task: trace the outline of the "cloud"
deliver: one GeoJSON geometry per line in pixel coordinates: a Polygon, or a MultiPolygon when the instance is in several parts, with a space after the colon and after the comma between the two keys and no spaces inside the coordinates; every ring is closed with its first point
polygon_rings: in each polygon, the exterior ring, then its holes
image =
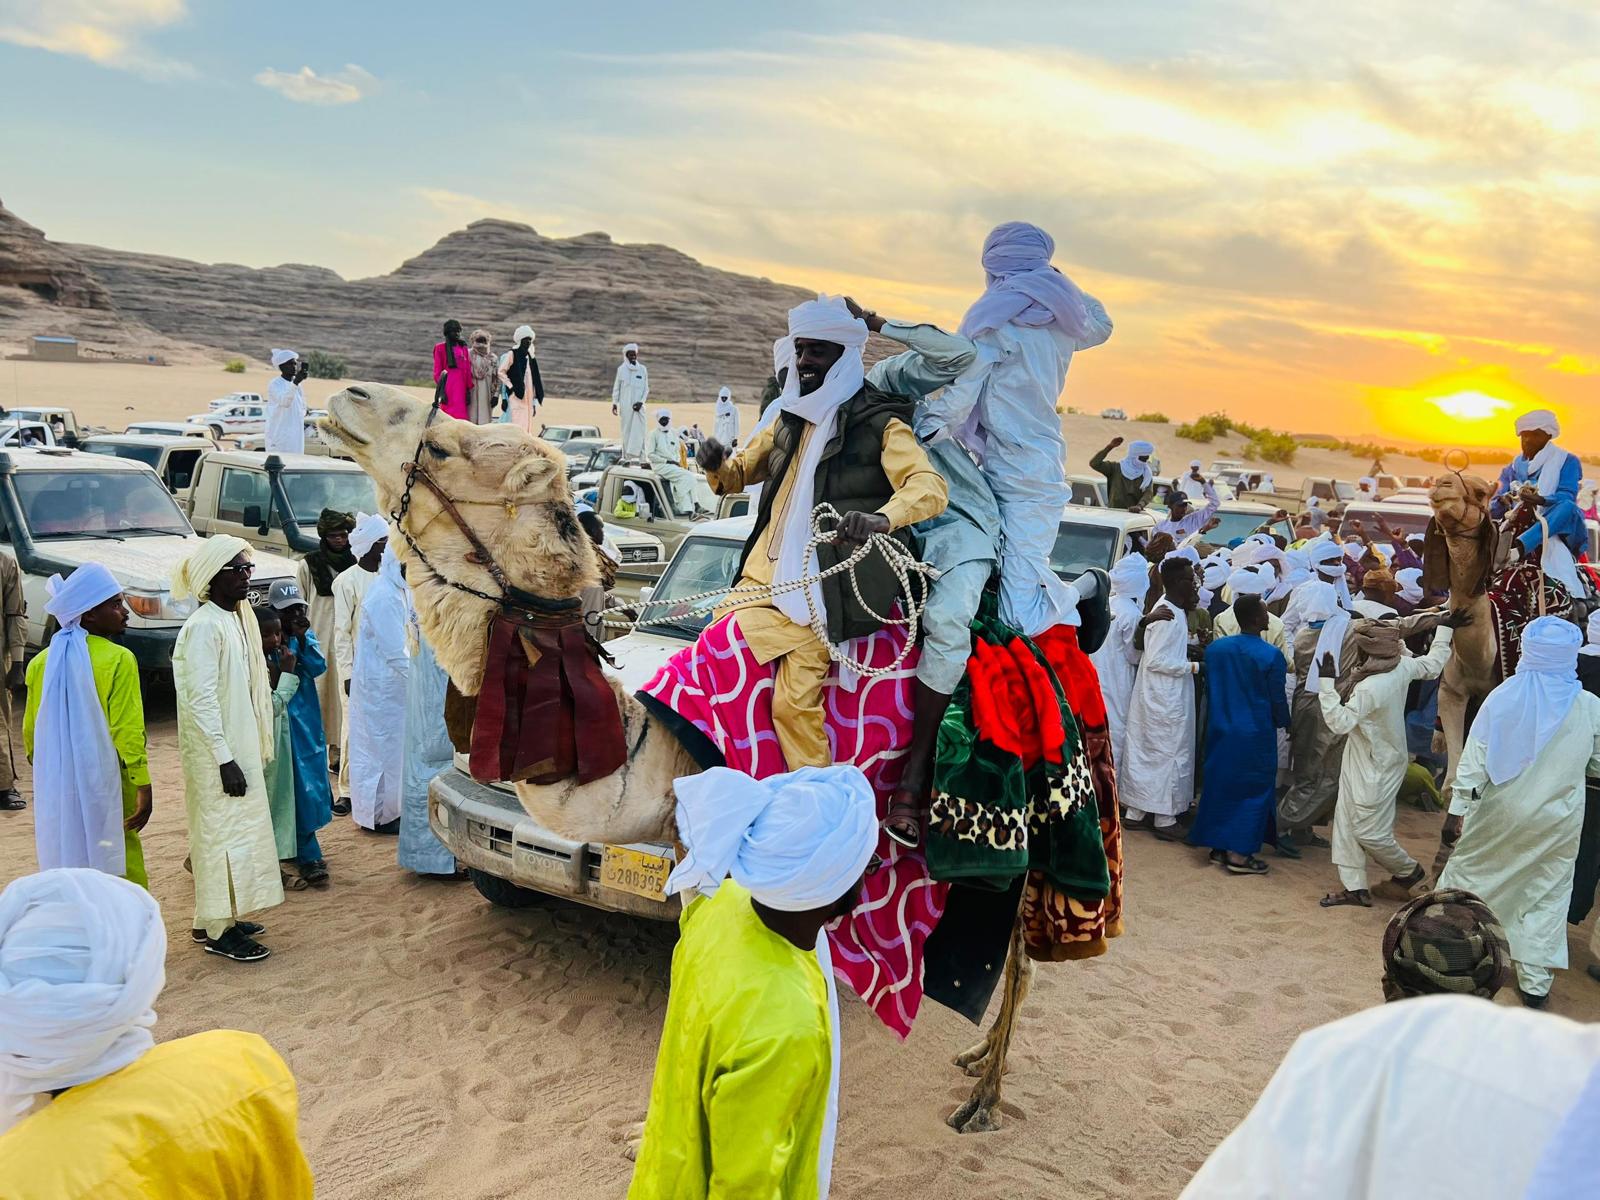
{"type": "Polygon", "coordinates": [[[372,93],[378,82],[374,76],[355,64],[347,64],[342,71],[328,75],[319,75],[308,65],[295,74],[268,68],[255,75],[254,81],[294,102],[322,106],[342,105],[358,102],[372,93]]]}
{"type": "Polygon", "coordinates": [[[152,77],[192,76],[192,67],[148,52],[141,44],[143,34],[177,23],[187,17],[187,0],[0,0],[0,41],[86,59],[104,66],[129,70],[152,77]]]}

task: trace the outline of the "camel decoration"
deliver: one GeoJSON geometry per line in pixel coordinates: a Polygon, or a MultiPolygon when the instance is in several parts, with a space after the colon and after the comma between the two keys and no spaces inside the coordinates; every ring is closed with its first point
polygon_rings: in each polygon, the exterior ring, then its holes
{"type": "MultiPolygon", "coordinates": [[[[521,592],[552,599],[575,597],[599,578],[594,548],[577,523],[562,456],[550,445],[508,424],[477,425],[440,416],[430,418],[430,406],[393,387],[365,382],[334,394],[319,425],[327,441],[354,459],[374,480],[379,506],[386,513],[398,512],[407,489],[407,466],[415,457],[438,488],[411,487],[404,528],[416,545],[399,535],[390,541],[405,567],[420,625],[444,671],[462,696],[476,696],[483,681],[486,632],[499,609],[494,569],[521,592]],[[451,504],[481,544],[475,548],[450,511],[451,504]]],[[[544,827],[570,840],[608,843],[655,842],[678,844],[673,780],[701,770],[672,732],[610,678],[630,755],[620,770],[590,783],[514,784],[523,809],[544,827]]],[[[948,1122],[961,1133],[999,1129],[999,1102],[1007,1052],[1031,974],[1019,919],[1010,939],[1000,1010],[984,1038],[954,1061],[978,1082],[948,1122]]]]}

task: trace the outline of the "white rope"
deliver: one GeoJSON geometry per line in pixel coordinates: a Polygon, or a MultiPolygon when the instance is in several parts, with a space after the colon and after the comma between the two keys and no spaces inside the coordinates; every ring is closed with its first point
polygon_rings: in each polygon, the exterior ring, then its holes
{"type": "MultiPolygon", "coordinates": [[[[847,557],[815,574],[807,573],[791,581],[717,589],[671,599],[675,615],[646,619],[626,618],[611,621],[605,618],[630,611],[627,605],[612,605],[598,614],[601,623],[613,628],[634,628],[681,623],[685,617],[707,613],[732,600],[739,600],[739,607],[802,589],[806,602],[809,628],[840,667],[866,678],[885,678],[898,671],[917,641],[923,605],[911,583],[913,575],[922,576],[921,596],[941,573],[935,566],[919,561],[903,544],[888,534],[873,533],[847,557]],[[892,662],[879,668],[857,661],[829,640],[825,615],[817,606],[811,585],[843,572],[848,573],[851,588],[863,611],[882,625],[906,628],[906,642],[892,662]],[[863,598],[854,568],[873,552],[882,555],[896,576],[905,617],[896,618],[875,612],[863,598]]],[[[838,542],[840,514],[830,503],[819,503],[811,514],[811,536],[808,540],[805,558],[809,562],[817,546],[838,542]],[[823,528],[828,521],[835,527],[823,528]]]]}

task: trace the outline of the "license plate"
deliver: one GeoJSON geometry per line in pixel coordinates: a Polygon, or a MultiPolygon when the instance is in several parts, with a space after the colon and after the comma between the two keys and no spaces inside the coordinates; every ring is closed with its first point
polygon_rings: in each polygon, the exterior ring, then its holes
{"type": "Polygon", "coordinates": [[[619,846],[605,845],[602,849],[600,880],[603,886],[663,903],[666,899],[664,888],[673,865],[669,858],[619,846]]]}

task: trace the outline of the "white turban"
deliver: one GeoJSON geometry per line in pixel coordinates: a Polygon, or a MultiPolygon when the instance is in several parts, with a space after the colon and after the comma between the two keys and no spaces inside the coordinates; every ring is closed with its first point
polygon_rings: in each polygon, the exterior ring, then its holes
{"type": "MultiPolygon", "coordinates": [[[[774,568],[773,583],[795,580],[818,570],[815,552],[805,555],[814,503],[815,478],[822,454],[832,436],[838,410],[861,390],[866,379],[862,350],[870,333],[864,322],[852,316],[842,299],[819,295],[816,300],[802,303],[789,311],[789,335],[775,340],[773,348],[774,376],[785,380],[783,391],[762,415],[751,437],[771,426],[781,413],[792,413],[818,428],[803,444],[802,451],[786,470],[792,486],[780,543],[780,557],[774,568]],[[843,350],[816,391],[801,395],[794,344],[797,338],[841,344],[843,350]]],[[[804,591],[794,590],[774,598],[774,605],[794,622],[804,625],[810,622],[804,591]]],[[[819,586],[814,583],[807,589],[818,614],[825,616],[825,604],[819,586]]]]}
{"type": "Polygon", "coordinates": [[[1405,568],[1395,572],[1395,578],[1399,586],[1398,598],[1403,602],[1414,605],[1420,602],[1423,597],[1423,591],[1420,583],[1422,572],[1420,568],[1405,568]]]}
{"type": "Polygon", "coordinates": [[[1502,785],[1525,771],[1552,737],[1583,690],[1576,674],[1577,655],[1584,637],[1575,626],[1562,618],[1548,616],[1535,619],[1525,627],[1521,644],[1521,656],[1515,673],[1486,696],[1473,722],[1469,737],[1485,743],[1487,776],[1494,785],[1502,785]]]}
{"type": "Polygon", "coordinates": [[[623,347],[624,360],[627,353],[631,351],[637,354],[639,349],[638,344],[630,342],[623,347]]]}
{"type": "Polygon", "coordinates": [[[1515,430],[1517,434],[1535,431],[1544,431],[1552,438],[1560,436],[1560,425],[1554,413],[1546,408],[1528,412],[1518,417],[1515,422],[1515,430]]]}
{"type": "Polygon", "coordinates": [[[1190,465],[1191,470],[1198,470],[1202,465],[1201,459],[1191,460],[1190,465]]]}
{"type": "Polygon", "coordinates": [[[670,410],[666,408],[658,408],[655,415],[657,422],[670,421],[670,410]]]}
{"type": "Polygon", "coordinates": [[[273,349],[271,353],[271,365],[276,368],[299,358],[297,351],[287,349],[273,349]]]}
{"type": "Polygon", "coordinates": [[[1600,655],[1600,609],[1597,609],[1589,615],[1586,627],[1586,641],[1579,653],[1591,656],[1600,655]]]}
{"type": "Polygon", "coordinates": [[[1344,639],[1351,620],[1349,611],[1340,606],[1338,594],[1332,584],[1319,581],[1305,585],[1300,594],[1301,613],[1308,623],[1323,621],[1307,676],[1306,691],[1318,692],[1321,678],[1320,664],[1324,655],[1331,655],[1336,665],[1340,664],[1344,639]]]}
{"type": "MultiPolygon", "coordinates": [[[[231,535],[214,535],[202,540],[197,550],[181,563],[174,574],[170,593],[176,601],[193,598],[203,603],[209,600],[211,582],[219,571],[241,553],[253,560],[253,550],[247,542],[231,535]]],[[[235,609],[232,614],[239,622],[245,642],[252,708],[257,719],[263,763],[272,761],[275,751],[271,692],[258,623],[251,613],[235,609]]]]}
{"type": "Polygon", "coordinates": [[[725,401],[730,400],[732,395],[731,388],[724,386],[719,389],[718,396],[718,401],[725,401]]]}
{"type": "Polygon", "coordinates": [[[1375,479],[1370,476],[1364,476],[1359,479],[1358,486],[1364,490],[1376,490],[1377,484],[1375,479]]]}
{"type": "Polygon", "coordinates": [[[0,1134],[21,1120],[47,1093],[97,1080],[132,1063],[152,1047],[153,1005],[164,984],[166,937],[158,905],[146,890],[123,879],[92,869],[55,869],[17,879],[0,893],[0,1134]]]}
{"type": "Polygon", "coordinates": [[[525,324],[517,327],[513,336],[513,346],[519,346],[524,339],[535,339],[536,336],[534,330],[529,326],[525,324]]]}
{"type": "Polygon", "coordinates": [[[1189,562],[1198,568],[1201,562],[1199,554],[1194,546],[1190,545],[1167,552],[1162,559],[1163,564],[1168,561],[1180,559],[1189,562]]]}
{"type": "Polygon", "coordinates": [[[1007,222],[995,228],[985,240],[981,256],[988,287],[969,309],[960,326],[959,334],[969,339],[1009,323],[1033,327],[1054,325],[1074,341],[1085,339],[1090,329],[1087,306],[1079,289],[1050,263],[1056,244],[1044,230],[1026,222],[1007,222]]]}
{"type": "Polygon", "coordinates": [[[389,536],[389,527],[385,518],[377,514],[357,514],[356,525],[349,538],[350,546],[357,559],[364,557],[377,542],[389,536]]]}
{"type": "Polygon", "coordinates": [[[1248,595],[1257,596],[1264,596],[1270,587],[1271,579],[1270,569],[1267,573],[1253,568],[1241,568],[1233,571],[1227,578],[1227,585],[1235,597],[1248,595]]]}
{"type": "Polygon", "coordinates": [[[1114,613],[1120,608],[1136,619],[1143,610],[1143,604],[1150,585],[1149,577],[1150,563],[1139,553],[1130,553],[1118,560],[1109,574],[1111,590],[1110,604],[1114,613]]]}
{"type": "Polygon", "coordinates": [[[1202,582],[1204,588],[1213,592],[1217,591],[1230,583],[1230,568],[1223,562],[1208,562],[1204,566],[1202,582]]]}
{"type": "Polygon", "coordinates": [[[688,889],[712,894],[729,875],[763,905],[786,913],[826,908],[841,899],[862,876],[878,843],[875,794],[860,770],[850,765],[804,768],[758,780],[731,768],[717,767],[675,781],[677,828],[686,853],[667,880],[667,895],[688,889]]]}
{"type": "Polygon", "coordinates": [[[126,873],[120,763],[99,698],[91,658],[80,618],[85,612],[123,592],[122,586],[105,566],[91,562],[78,567],[66,580],[55,574],[47,583],[46,612],[55,617],[60,626],[48,647],[38,703],[34,742],[35,834],[37,857],[41,868],[90,867],[118,876],[126,873]]]}
{"type": "Polygon", "coordinates": [[[1152,476],[1152,469],[1149,463],[1141,460],[1152,454],[1155,448],[1152,443],[1142,440],[1136,440],[1130,444],[1119,466],[1123,477],[1131,481],[1136,479],[1141,481],[1141,487],[1150,485],[1152,476]]]}

